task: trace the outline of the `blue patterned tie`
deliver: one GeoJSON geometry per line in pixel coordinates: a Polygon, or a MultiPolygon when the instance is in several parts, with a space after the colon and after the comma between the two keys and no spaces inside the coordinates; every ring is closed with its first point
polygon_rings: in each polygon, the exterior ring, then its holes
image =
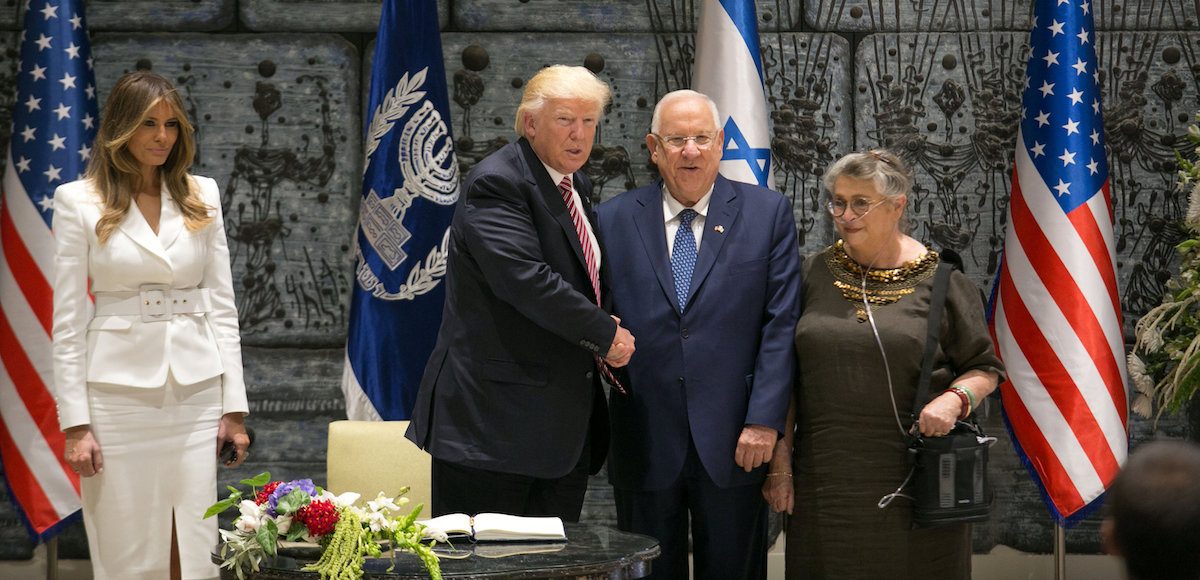
{"type": "Polygon", "coordinates": [[[679,307],[683,311],[687,298],[690,286],[692,274],[697,260],[697,249],[696,240],[691,227],[692,222],[698,213],[691,209],[685,209],[679,214],[680,222],[674,241],[671,259],[671,263],[679,307]]]}

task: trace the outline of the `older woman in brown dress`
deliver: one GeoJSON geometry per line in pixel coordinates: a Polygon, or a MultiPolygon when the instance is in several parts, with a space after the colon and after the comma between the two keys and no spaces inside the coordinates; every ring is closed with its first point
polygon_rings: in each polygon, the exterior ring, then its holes
{"type": "Polygon", "coordinates": [[[830,195],[827,205],[841,240],[804,261],[802,315],[794,334],[800,370],[793,406],[795,429],[779,441],[763,492],[774,510],[792,512],[787,531],[787,579],[858,578],[969,579],[972,538],[967,524],[913,530],[911,501],[901,495],[888,503],[883,499],[901,486],[910,470],[905,433],[914,427],[926,436],[944,436],[965,413],[964,401],[981,401],[995,389],[1003,369],[990,341],[978,288],[957,270],[951,276],[930,390],[933,395],[913,427],[910,415],[919,377],[934,273],[939,262],[939,254],[903,232],[912,176],[903,162],[889,151],[878,150],[846,155],[831,166],[822,180],[830,195]]]}

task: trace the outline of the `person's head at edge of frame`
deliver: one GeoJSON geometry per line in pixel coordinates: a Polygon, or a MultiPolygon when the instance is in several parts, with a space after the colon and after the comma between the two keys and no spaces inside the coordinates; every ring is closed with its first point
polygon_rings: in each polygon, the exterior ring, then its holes
{"type": "Polygon", "coordinates": [[[723,153],[723,132],[717,107],[709,97],[693,90],[683,89],[666,94],[657,103],[653,113],[650,132],[646,137],[647,147],[651,153],[651,160],[657,167],[669,194],[686,207],[692,207],[711,190],[717,178],[723,153]]]}
{"type": "Polygon", "coordinates": [[[211,221],[210,210],[193,190],[188,174],[196,152],[194,128],[187,118],[183,102],[173,84],[164,77],[148,71],[136,71],[123,75],[114,85],[101,112],[99,128],[86,174],[102,198],[104,210],[95,228],[100,241],[104,243],[129,211],[135,193],[157,191],[164,186],[179,207],[187,228],[194,232],[211,221]]]}
{"type": "Polygon", "coordinates": [[[611,88],[587,68],[579,66],[554,65],[542,69],[528,81],[516,113],[515,126],[516,133],[527,140],[541,161],[561,173],[569,175],[579,170],[589,159],[598,125],[606,107],[611,99],[611,88]]]}
{"type": "Polygon", "coordinates": [[[912,172],[898,155],[884,149],[875,149],[864,152],[848,153],[833,163],[821,178],[829,197],[825,205],[833,219],[836,230],[851,257],[866,265],[878,250],[908,233],[909,225],[905,210],[913,182],[912,172]]]}
{"type": "Polygon", "coordinates": [[[1133,580],[1192,580],[1200,578],[1200,445],[1189,441],[1176,440],[1148,442],[1135,450],[1109,490],[1107,497],[1107,514],[1101,526],[1101,532],[1107,551],[1124,559],[1128,577],[1133,580]]]}

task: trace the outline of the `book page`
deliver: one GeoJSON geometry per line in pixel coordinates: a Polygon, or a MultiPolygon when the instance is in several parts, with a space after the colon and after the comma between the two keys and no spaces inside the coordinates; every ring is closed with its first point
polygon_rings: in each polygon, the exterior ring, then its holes
{"type": "Polygon", "coordinates": [[[567,545],[564,540],[555,542],[496,542],[475,544],[473,550],[474,555],[484,558],[503,558],[520,555],[551,553],[563,550],[567,545]]]}
{"type": "Polygon", "coordinates": [[[557,517],[527,517],[493,513],[483,513],[475,516],[474,521],[475,539],[479,541],[500,540],[566,540],[564,528],[561,519],[557,517]]]}
{"type": "Polygon", "coordinates": [[[472,536],[471,517],[466,514],[460,513],[453,513],[426,520],[417,520],[417,523],[426,526],[427,529],[425,533],[426,537],[430,537],[430,532],[436,531],[440,531],[449,536],[472,536]]]}

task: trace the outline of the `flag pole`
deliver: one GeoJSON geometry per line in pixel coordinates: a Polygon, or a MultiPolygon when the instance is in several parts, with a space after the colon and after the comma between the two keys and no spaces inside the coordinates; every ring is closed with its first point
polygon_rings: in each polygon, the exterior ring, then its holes
{"type": "Polygon", "coordinates": [[[58,537],[53,537],[46,541],[45,545],[46,547],[47,562],[46,575],[47,580],[58,580],[58,537]]]}
{"type": "Polygon", "coordinates": [[[1066,572],[1065,559],[1066,555],[1065,538],[1065,528],[1060,524],[1056,523],[1054,534],[1054,554],[1055,580],[1066,580],[1066,572]]]}

